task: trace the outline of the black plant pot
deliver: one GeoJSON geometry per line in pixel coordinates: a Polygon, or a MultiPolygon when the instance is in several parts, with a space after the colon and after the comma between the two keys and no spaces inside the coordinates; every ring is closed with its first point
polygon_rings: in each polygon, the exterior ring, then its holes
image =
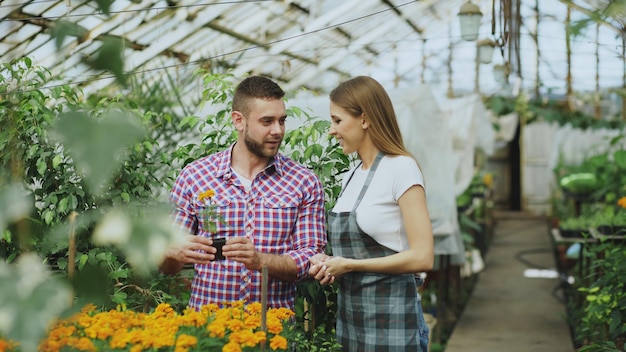
{"type": "Polygon", "coordinates": [[[588,232],[588,230],[584,229],[559,229],[560,233],[563,238],[584,238],[583,234],[588,232]]]}
{"type": "Polygon", "coordinates": [[[620,225],[600,225],[597,229],[598,233],[602,235],[611,236],[625,236],[626,234],[626,226],[620,225]]]}

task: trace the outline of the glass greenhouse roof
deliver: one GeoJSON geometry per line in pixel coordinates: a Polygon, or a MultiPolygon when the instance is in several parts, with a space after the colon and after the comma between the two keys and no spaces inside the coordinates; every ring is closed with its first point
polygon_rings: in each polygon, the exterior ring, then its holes
{"type": "MultiPolygon", "coordinates": [[[[477,88],[477,74],[482,92],[496,92],[501,88],[494,80],[491,66],[508,62],[512,69],[511,82],[527,88],[538,86],[561,90],[565,84],[564,1],[574,5],[573,21],[583,18],[596,7],[607,6],[607,1],[585,1],[575,2],[554,0],[534,1],[474,0],[483,13],[480,37],[497,39],[503,28],[502,10],[506,3],[521,16],[519,30],[509,29],[507,45],[496,51],[491,65],[476,64],[476,43],[461,40],[457,13],[466,0],[275,0],[237,1],[215,0],[116,0],[111,2],[107,13],[100,9],[110,1],[44,0],[5,0],[0,3],[0,54],[5,61],[25,56],[63,77],[63,81],[82,86],[85,91],[92,91],[109,86],[115,79],[110,73],[95,70],[83,62],[94,56],[107,38],[121,39],[123,46],[124,72],[157,82],[166,76],[185,83],[197,67],[209,67],[221,71],[232,69],[236,76],[252,73],[272,76],[288,89],[304,87],[325,92],[347,77],[362,74],[372,75],[388,86],[408,86],[426,83],[457,92],[471,91],[477,88]],[[76,24],[76,36],[56,37],[52,34],[59,23],[76,24]],[[540,8],[539,27],[535,7],[540,8]]],[[[600,29],[600,55],[603,61],[598,73],[601,87],[622,86],[621,40],[612,29],[600,29]]],[[[586,60],[592,60],[595,40],[593,30],[575,40],[573,58],[572,63],[575,89],[590,90],[596,85],[586,60]]]]}

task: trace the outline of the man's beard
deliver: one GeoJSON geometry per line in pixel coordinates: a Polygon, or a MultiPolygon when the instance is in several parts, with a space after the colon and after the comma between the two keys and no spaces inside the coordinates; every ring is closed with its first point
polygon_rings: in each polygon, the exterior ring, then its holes
{"type": "Polygon", "coordinates": [[[259,143],[251,138],[246,130],[244,137],[244,142],[248,150],[255,155],[262,158],[272,158],[278,153],[278,148],[275,150],[265,150],[263,142],[259,143]]]}

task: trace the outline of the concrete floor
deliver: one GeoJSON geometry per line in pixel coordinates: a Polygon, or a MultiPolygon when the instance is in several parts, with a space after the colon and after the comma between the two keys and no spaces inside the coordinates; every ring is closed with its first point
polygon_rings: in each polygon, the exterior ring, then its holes
{"type": "Polygon", "coordinates": [[[480,273],[472,294],[447,343],[445,352],[525,352],[529,351],[564,352],[575,351],[566,320],[565,308],[561,300],[562,296],[557,278],[527,278],[523,276],[526,269],[555,268],[546,218],[513,213],[495,213],[494,236],[485,258],[485,269],[480,273]]]}

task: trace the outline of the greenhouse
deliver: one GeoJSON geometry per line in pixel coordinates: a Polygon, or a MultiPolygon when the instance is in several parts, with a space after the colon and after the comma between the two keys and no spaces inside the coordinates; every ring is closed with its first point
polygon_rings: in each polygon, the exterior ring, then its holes
{"type": "Polygon", "coordinates": [[[626,351],[626,0],[5,0],[0,2],[0,231],[0,351],[448,351],[626,351]]]}

